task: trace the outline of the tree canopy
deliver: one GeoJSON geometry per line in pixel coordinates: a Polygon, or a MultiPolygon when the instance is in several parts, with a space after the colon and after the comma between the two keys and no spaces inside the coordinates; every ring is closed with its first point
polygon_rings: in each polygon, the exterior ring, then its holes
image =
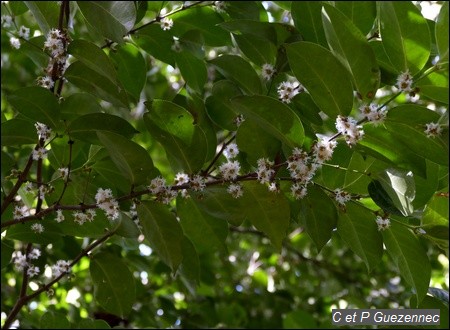
{"type": "Polygon", "coordinates": [[[332,308],[440,308],[442,328],[448,328],[448,100],[448,47],[449,41],[448,2],[433,2],[438,11],[435,19],[424,18],[420,2],[395,1],[2,1],[1,8],[1,123],[1,266],[2,270],[1,315],[3,328],[330,328],[332,308]]]}

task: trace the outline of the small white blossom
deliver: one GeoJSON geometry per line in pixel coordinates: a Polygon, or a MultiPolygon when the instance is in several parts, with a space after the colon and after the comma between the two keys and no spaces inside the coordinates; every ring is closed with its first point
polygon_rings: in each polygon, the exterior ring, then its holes
{"type": "Polygon", "coordinates": [[[167,17],[166,17],[162,19],[160,23],[161,23],[161,28],[164,30],[170,30],[173,26],[173,20],[167,17]]]}
{"type": "Polygon", "coordinates": [[[12,259],[17,270],[21,271],[22,270],[26,267],[28,266],[26,255],[22,254],[22,252],[20,251],[14,251],[12,255],[12,259]]]}
{"type": "Polygon", "coordinates": [[[218,167],[224,180],[232,180],[236,179],[239,173],[240,169],[240,165],[238,161],[229,161],[227,162],[218,167]]]}
{"type": "Polygon", "coordinates": [[[31,266],[31,267],[27,269],[27,274],[30,278],[35,276],[39,274],[40,270],[39,267],[35,266],[31,266]]]}
{"type": "Polygon", "coordinates": [[[2,15],[1,18],[1,23],[4,28],[8,28],[11,27],[12,21],[12,17],[8,15],[2,15]]]}
{"type": "Polygon", "coordinates": [[[424,132],[429,138],[433,138],[441,135],[442,131],[442,130],[441,126],[437,123],[430,122],[432,123],[426,123],[426,128],[424,132]]]}
{"type": "Polygon", "coordinates": [[[63,211],[59,209],[59,210],[56,211],[56,216],[55,220],[59,223],[65,220],[65,218],[62,212],[63,211]]]}
{"type": "Polygon", "coordinates": [[[37,84],[42,87],[48,89],[50,89],[54,87],[54,82],[50,76],[45,76],[43,77],[39,77],[37,80],[37,84]]]}
{"type": "Polygon", "coordinates": [[[405,92],[409,93],[413,91],[412,86],[413,82],[413,78],[411,74],[410,75],[409,70],[405,71],[407,72],[403,72],[398,76],[396,85],[399,90],[405,92]]]}
{"type": "Polygon", "coordinates": [[[380,216],[377,216],[376,220],[377,226],[378,224],[378,229],[379,231],[383,231],[390,227],[390,219],[388,218],[384,218],[380,216]]]}
{"type": "Polygon", "coordinates": [[[37,248],[33,248],[28,255],[28,258],[31,259],[38,259],[41,255],[41,251],[37,248]]]}
{"type": "Polygon", "coordinates": [[[45,199],[45,195],[48,191],[48,187],[45,185],[41,185],[38,190],[39,192],[39,199],[43,200],[45,199]]]}
{"type": "Polygon", "coordinates": [[[257,162],[258,166],[257,173],[256,171],[258,181],[262,184],[269,183],[270,183],[272,177],[275,173],[275,171],[271,168],[274,164],[274,162],[264,158],[259,158],[257,162]]]}
{"type": "Polygon", "coordinates": [[[268,189],[270,192],[274,192],[279,193],[280,191],[280,189],[278,185],[274,182],[273,182],[269,184],[268,189]]]}
{"type": "Polygon", "coordinates": [[[298,183],[294,183],[291,187],[291,192],[294,198],[297,200],[304,198],[307,194],[307,190],[306,186],[301,185],[298,183]]]}
{"type": "Polygon", "coordinates": [[[227,192],[231,194],[234,198],[238,198],[242,196],[243,195],[242,186],[239,184],[235,184],[233,183],[232,185],[231,183],[227,189],[227,192]]]}
{"type": "Polygon", "coordinates": [[[166,181],[165,179],[161,177],[157,177],[157,178],[152,179],[150,185],[147,187],[152,194],[157,194],[163,192],[166,188],[166,181]]]}
{"type": "Polygon", "coordinates": [[[239,153],[239,151],[238,146],[234,143],[230,143],[225,149],[223,153],[228,160],[235,158],[239,153]]]}
{"type": "Polygon", "coordinates": [[[180,185],[187,184],[189,181],[189,176],[187,174],[179,172],[179,173],[176,174],[175,179],[175,185],[180,185]]]}
{"type": "Polygon", "coordinates": [[[203,191],[206,186],[205,180],[204,177],[203,177],[199,175],[196,175],[191,179],[190,184],[191,188],[195,191],[203,191]]]}
{"type": "Polygon", "coordinates": [[[13,48],[18,49],[19,49],[21,45],[20,41],[21,40],[15,37],[11,37],[10,39],[10,43],[13,48]]]}
{"type": "Polygon", "coordinates": [[[46,159],[48,151],[44,148],[43,147],[39,147],[36,151],[36,149],[33,150],[32,155],[33,160],[46,159]]]}
{"type": "Polygon", "coordinates": [[[282,102],[286,103],[290,103],[291,101],[296,95],[305,90],[303,86],[297,81],[293,82],[285,81],[278,86],[277,90],[279,98],[282,102]]]}
{"type": "Polygon", "coordinates": [[[377,105],[373,103],[372,103],[368,105],[367,104],[363,104],[359,109],[360,111],[364,116],[367,120],[375,124],[377,124],[381,123],[385,120],[387,113],[387,109],[388,108],[384,107],[380,109],[379,110],[377,105]]]}
{"type": "Polygon", "coordinates": [[[25,205],[21,205],[23,206],[15,206],[13,213],[13,217],[15,220],[19,220],[25,217],[30,215],[29,210],[25,205]]]}
{"type": "Polygon", "coordinates": [[[87,210],[86,211],[86,220],[90,222],[92,222],[94,219],[96,215],[96,210],[94,209],[89,209],[87,210]]]}
{"type": "Polygon", "coordinates": [[[273,77],[276,72],[275,68],[270,64],[267,63],[262,66],[262,75],[265,80],[269,80],[273,77]]]}
{"type": "Polygon", "coordinates": [[[62,260],[58,260],[56,264],[52,266],[51,267],[52,271],[52,275],[55,277],[59,277],[62,274],[66,274],[70,272],[70,262],[68,261],[62,260]]]}
{"type": "Polygon", "coordinates": [[[24,187],[25,192],[30,193],[34,192],[34,190],[35,188],[33,183],[32,182],[28,182],[24,187]]]}
{"type": "Polygon", "coordinates": [[[107,217],[111,220],[116,220],[119,216],[119,206],[117,200],[113,197],[111,189],[105,189],[99,188],[95,196],[97,206],[105,212],[107,217]]]}
{"type": "Polygon", "coordinates": [[[31,225],[31,229],[36,233],[41,234],[45,229],[43,225],[39,223],[35,223],[31,225]]]}
{"type": "Polygon", "coordinates": [[[182,51],[182,47],[179,41],[180,40],[174,40],[174,41],[171,47],[172,50],[178,53],[182,51]]]}
{"type": "Polygon", "coordinates": [[[219,13],[224,13],[227,6],[226,2],[224,1],[214,1],[214,10],[219,13]]]}
{"type": "Polygon", "coordinates": [[[52,58],[53,57],[55,57],[64,56],[65,52],[65,48],[63,40],[64,40],[64,36],[62,32],[60,30],[56,29],[52,29],[52,30],[48,32],[46,40],[44,43],[44,49],[46,49],[50,50],[52,58]]]}
{"type": "Polygon", "coordinates": [[[26,40],[30,39],[29,38],[30,33],[30,29],[22,25],[19,30],[19,36],[25,39],[26,40]]]}
{"type": "Polygon", "coordinates": [[[349,146],[352,146],[362,139],[364,132],[361,125],[358,125],[356,120],[351,117],[346,117],[338,115],[336,122],[336,130],[344,136],[346,141],[349,146]]]}
{"type": "Polygon", "coordinates": [[[331,159],[335,148],[337,144],[336,141],[320,140],[315,144],[314,143],[313,151],[315,159],[316,162],[321,164],[322,163],[331,159]]]}
{"type": "Polygon", "coordinates": [[[347,202],[351,200],[351,195],[339,188],[334,190],[334,197],[337,202],[341,205],[345,205],[347,202]]]}
{"type": "Polygon", "coordinates": [[[69,169],[66,167],[62,168],[59,168],[58,170],[60,174],[60,176],[64,179],[66,179],[67,178],[69,173],[69,169]]]}
{"type": "Polygon", "coordinates": [[[301,183],[305,185],[312,179],[318,167],[318,165],[314,163],[310,163],[310,158],[307,153],[302,150],[298,148],[294,148],[292,155],[288,159],[287,164],[287,168],[289,171],[292,178],[301,183]]]}
{"type": "Polygon", "coordinates": [[[234,119],[234,122],[238,128],[245,120],[244,116],[241,114],[239,115],[234,119]]]}
{"type": "Polygon", "coordinates": [[[52,131],[50,127],[49,127],[45,124],[37,122],[36,121],[35,125],[37,133],[39,138],[44,140],[45,141],[49,140],[51,136],[52,131]]]}

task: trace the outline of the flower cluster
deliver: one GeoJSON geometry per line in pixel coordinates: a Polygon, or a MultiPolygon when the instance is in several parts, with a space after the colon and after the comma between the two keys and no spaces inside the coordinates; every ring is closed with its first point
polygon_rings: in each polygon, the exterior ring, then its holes
{"type": "Polygon", "coordinates": [[[441,135],[442,131],[442,130],[441,126],[437,123],[432,122],[426,124],[426,128],[424,132],[429,138],[433,138],[441,135]]]}
{"type": "Polygon", "coordinates": [[[104,211],[105,211],[106,215],[110,220],[114,220],[118,218],[119,216],[119,206],[117,200],[113,197],[111,189],[105,189],[99,188],[95,196],[97,206],[104,211]]]}
{"type": "Polygon", "coordinates": [[[59,209],[59,210],[56,211],[56,216],[55,221],[57,221],[59,223],[65,220],[65,218],[62,212],[63,211],[59,209]]]}
{"type": "Polygon", "coordinates": [[[40,147],[38,148],[33,150],[32,155],[33,160],[45,159],[47,158],[48,150],[42,147],[40,147]]]}
{"type": "Polygon", "coordinates": [[[262,184],[269,183],[272,179],[273,175],[275,174],[275,170],[271,169],[274,164],[274,162],[270,161],[271,160],[264,158],[260,158],[257,162],[258,167],[256,172],[258,181],[262,184]]]}
{"type": "Polygon", "coordinates": [[[336,122],[336,130],[344,136],[346,141],[349,146],[355,145],[358,141],[362,139],[364,132],[361,125],[359,125],[355,119],[351,117],[346,117],[338,115],[336,122]]]}
{"type": "Polygon", "coordinates": [[[223,153],[225,157],[229,160],[235,158],[236,158],[239,153],[239,150],[236,144],[235,143],[231,143],[225,148],[223,153]]]}
{"type": "Polygon", "coordinates": [[[378,109],[378,105],[372,103],[368,105],[366,104],[362,105],[359,109],[360,111],[367,120],[375,124],[377,124],[381,123],[385,120],[387,113],[387,108],[385,107],[380,108],[382,109],[378,109]]]}
{"type": "Polygon", "coordinates": [[[190,184],[191,188],[195,191],[203,191],[206,186],[205,178],[204,177],[199,175],[194,175],[190,182],[190,184]]]}
{"type": "Polygon", "coordinates": [[[31,225],[31,231],[32,229],[35,233],[39,234],[43,233],[45,229],[43,225],[39,223],[35,223],[31,225]]]}
{"type": "Polygon", "coordinates": [[[15,220],[19,220],[25,217],[30,215],[28,207],[27,207],[24,205],[16,205],[13,211],[13,217],[15,220]]]}
{"type": "Polygon", "coordinates": [[[238,183],[233,183],[231,184],[230,184],[227,190],[227,192],[231,194],[234,198],[238,198],[242,196],[243,194],[242,186],[238,183]]]}
{"type": "Polygon", "coordinates": [[[75,222],[81,226],[82,225],[86,222],[91,222],[94,220],[96,213],[95,209],[89,209],[84,212],[76,211],[73,212],[74,222],[75,222]]]}
{"type": "Polygon", "coordinates": [[[277,90],[279,98],[282,102],[286,103],[290,103],[291,101],[296,95],[305,90],[303,86],[297,81],[293,82],[285,81],[278,86],[277,90]]]}
{"type": "Polygon", "coordinates": [[[58,170],[60,174],[63,179],[67,179],[69,173],[69,169],[66,167],[62,167],[64,168],[59,168],[58,170]]]}
{"type": "Polygon", "coordinates": [[[167,17],[165,17],[161,20],[160,25],[161,23],[161,27],[164,31],[169,30],[173,27],[173,20],[167,17]]]}
{"type": "Polygon", "coordinates": [[[410,75],[409,70],[405,71],[407,72],[403,72],[398,76],[396,85],[399,90],[403,92],[409,93],[413,92],[412,86],[413,82],[413,78],[411,74],[410,75]]]}
{"type": "Polygon", "coordinates": [[[63,274],[68,274],[70,271],[70,262],[65,260],[58,260],[55,265],[51,266],[52,274],[54,277],[58,277],[63,274]]]}
{"type": "Polygon", "coordinates": [[[227,5],[225,1],[214,1],[214,7],[213,7],[216,12],[220,13],[224,13],[226,10],[227,5]]]}
{"type": "Polygon", "coordinates": [[[351,195],[339,188],[334,190],[334,197],[337,202],[342,206],[345,206],[346,203],[351,200],[351,195]]]}
{"type": "Polygon", "coordinates": [[[129,214],[131,218],[136,225],[141,231],[142,227],[139,220],[138,213],[136,208],[136,204],[137,203],[133,202],[130,207],[130,209],[129,214]]]}
{"type": "MultiPolygon", "coordinates": [[[[180,173],[177,173],[174,180],[174,184],[177,186],[187,184],[189,183],[190,179],[188,175],[184,173],[178,172],[180,173]]],[[[182,197],[186,197],[185,198],[189,197],[188,193],[186,189],[182,189],[180,192],[182,197]]]]}
{"type": "Polygon", "coordinates": [[[274,67],[270,64],[267,63],[262,66],[262,75],[265,80],[270,80],[275,75],[276,71],[274,67]]]}
{"type": "Polygon", "coordinates": [[[235,180],[237,177],[239,173],[240,169],[240,165],[238,161],[229,161],[226,163],[222,164],[219,168],[220,173],[224,180],[228,181],[235,180]]]}
{"type": "Polygon", "coordinates": [[[234,119],[234,122],[238,128],[245,120],[244,116],[241,114],[239,115],[234,119]]]}
{"type": "Polygon", "coordinates": [[[11,27],[12,21],[12,17],[8,15],[2,15],[1,18],[1,24],[4,28],[8,28],[11,27]]]}
{"type": "Polygon", "coordinates": [[[378,228],[379,231],[383,231],[390,227],[390,219],[386,217],[377,216],[376,221],[378,228]]]}
{"type": "Polygon", "coordinates": [[[24,26],[21,26],[19,29],[19,36],[26,40],[28,40],[30,35],[30,29],[24,26]]]}
{"type": "Polygon", "coordinates": [[[21,251],[17,251],[13,252],[12,256],[12,260],[17,270],[21,271],[27,268],[27,274],[29,277],[33,277],[39,274],[40,270],[39,267],[35,266],[28,261],[29,260],[34,260],[38,259],[41,255],[41,251],[39,249],[35,248],[28,253],[28,256],[24,255],[21,251]]]}
{"type": "Polygon", "coordinates": [[[294,148],[292,155],[288,158],[287,165],[290,175],[294,182],[291,188],[291,192],[295,199],[300,199],[306,196],[307,192],[307,186],[310,181],[313,177],[316,171],[320,165],[316,163],[311,159],[306,152],[298,148],[294,148]]]}
{"type": "Polygon", "coordinates": [[[319,141],[315,143],[313,147],[313,151],[314,159],[316,163],[321,164],[331,159],[335,148],[337,144],[336,141],[324,140],[320,139],[319,141]]]}
{"type": "Polygon", "coordinates": [[[156,195],[158,201],[162,201],[163,203],[168,204],[177,196],[177,192],[176,190],[172,190],[171,187],[166,185],[166,181],[165,179],[161,177],[156,177],[158,178],[153,179],[150,184],[147,188],[151,193],[156,195]]]}
{"type": "Polygon", "coordinates": [[[13,47],[15,49],[19,49],[21,45],[20,41],[21,40],[15,37],[11,37],[10,39],[10,43],[11,47],[13,47]]]}

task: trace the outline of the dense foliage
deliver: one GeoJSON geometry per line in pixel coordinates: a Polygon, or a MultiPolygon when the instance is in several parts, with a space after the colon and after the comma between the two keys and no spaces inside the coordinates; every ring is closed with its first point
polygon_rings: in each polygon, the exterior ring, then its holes
{"type": "Polygon", "coordinates": [[[332,308],[441,308],[441,328],[448,325],[448,1],[434,4],[441,8],[435,20],[423,18],[420,2],[308,1],[291,2],[153,1],[1,1],[2,116],[1,205],[2,327],[59,328],[157,327],[193,328],[222,327],[267,328],[330,327],[332,308]]]}

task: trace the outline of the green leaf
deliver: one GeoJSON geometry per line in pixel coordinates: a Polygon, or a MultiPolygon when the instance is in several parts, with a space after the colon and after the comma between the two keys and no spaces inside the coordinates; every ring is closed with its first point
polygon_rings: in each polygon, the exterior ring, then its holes
{"type": "Polygon", "coordinates": [[[297,28],[302,33],[303,40],[313,42],[323,46],[327,46],[327,43],[324,30],[321,19],[321,12],[323,3],[320,1],[292,1],[291,9],[291,13],[294,23],[297,28]]]}
{"type": "Polygon", "coordinates": [[[435,29],[436,44],[438,49],[439,57],[440,57],[439,62],[448,61],[449,51],[449,6],[448,2],[444,2],[441,8],[436,22],[435,29]]]}
{"type": "Polygon", "coordinates": [[[249,59],[254,63],[261,67],[264,63],[274,64],[276,57],[277,53],[277,49],[275,45],[261,38],[251,35],[234,35],[233,37],[242,53],[249,59]]]}
{"type": "Polygon", "coordinates": [[[429,286],[431,271],[430,262],[427,255],[424,250],[423,246],[414,234],[402,224],[400,224],[395,221],[391,221],[391,226],[382,232],[385,246],[387,251],[398,268],[402,277],[406,280],[406,282],[414,288],[417,299],[417,306],[422,301],[426,294],[429,286]]]}
{"type": "Polygon", "coordinates": [[[66,316],[62,313],[60,313],[52,311],[47,311],[49,312],[44,313],[41,318],[40,321],[40,325],[41,329],[70,329],[71,327],[70,323],[66,316]]]}
{"type": "Polygon", "coordinates": [[[1,142],[2,146],[22,145],[29,144],[36,144],[38,141],[38,136],[35,129],[34,125],[30,122],[26,120],[14,118],[1,124],[1,142]]]}
{"type": "Polygon", "coordinates": [[[412,214],[414,210],[412,203],[415,197],[415,184],[413,174],[411,171],[404,171],[392,168],[386,170],[382,172],[377,175],[378,180],[383,188],[389,196],[398,210],[405,216],[408,216],[412,214]]]}
{"type": "MultiPolygon", "coordinates": [[[[111,229],[116,225],[107,219],[103,211],[96,210],[95,220],[91,222],[87,222],[80,226],[78,223],[74,222],[73,212],[63,211],[65,219],[63,222],[56,224],[62,235],[77,237],[99,238],[105,234],[105,229],[111,229]]],[[[83,197],[85,189],[81,190],[82,186],[80,185],[84,182],[86,186],[86,180],[82,181],[74,177],[74,185],[77,185],[77,191],[80,195],[80,201],[83,197]]],[[[55,214],[54,213],[46,218],[50,221],[55,223],[55,214]]],[[[66,197],[70,197],[69,187],[65,194],[66,197]]],[[[118,219],[121,219],[123,215],[121,213],[118,219]]],[[[47,224],[44,225],[47,232],[47,224]]],[[[60,192],[57,186],[58,194],[60,192]]]]}
{"type": "Polygon", "coordinates": [[[88,41],[80,39],[76,39],[70,43],[67,50],[69,54],[70,54],[83,63],[85,66],[103,76],[115,83],[117,78],[117,73],[115,68],[113,64],[110,59],[102,49],[96,45],[88,41]]]}
{"type": "Polygon", "coordinates": [[[217,67],[218,71],[228,79],[236,83],[244,90],[248,93],[253,94],[262,94],[262,89],[261,80],[253,68],[249,63],[239,56],[233,55],[223,55],[210,61],[213,65],[217,67]]]}
{"type": "Polygon", "coordinates": [[[131,138],[137,132],[129,122],[117,116],[104,113],[94,113],[80,116],[71,123],[68,128],[71,138],[77,139],[95,144],[101,144],[97,136],[97,132],[110,132],[120,134],[127,138],[131,138]]]}
{"type": "Polygon", "coordinates": [[[120,223],[116,231],[116,235],[128,238],[133,238],[137,239],[140,234],[140,231],[136,225],[131,218],[124,214],[122,214],[120,219],[120,223]]]}
{"type": "Polygon", "coordinates": [[[234,199],[227,191],[227,187],[223,186],[211,186],[204,190],[203,192],[199,193],[192,192],[191,194],[193,199],[197,199],[195,201],[196,205],[206,213],[215,218],[228,221],[230,223],[235,226],[240,226],[246,217],[246,216],[242,211],[241,199],[234,199]]]}
{"type": "Polygon", "coordinates": [[[383,253],[383,244],[382,237],[378,230],[373,213],[362,206],[352,202],[346,204],[345,210],[340,210],[337,226],[337,230],[340,236],[343,240],[365,263],[369,272],[371,272],[378,264],[381,260],[383,253]]]}
{"type": "Polygon", "coordinates": [[[204,61],[199,59],[193,55],[189,52],[185,51],[178,52],[174,55],[176,62],[181,74],[187,85],[193,89],[197,92],[201,94],[207,81],[207,71],[206,66],[204,61]]]}
{"type": "MultiPolygon", "coordinates": [[[[429,328],[445,329],[449,328],[449,317],[448,296],[448,292],[441,289],[437,289],[439,290],[445,292],[447,296],[447,301],[443,300],[436,297],[426,296],[424,298],[417,308],[422,309],[440,309],[440,316],[439,320],[441,325],[429,326],[429,328]]],[[[417,299],[413,296],[409,305],[414,306],[417,299]]],[[[437,288],[429,288],[429,294],[431,289],[435,289],[437,288]]]]}
{"type": "Polygon", "coordinates": [[[58,20],[60,9],[56,2],[46,1],[24,1],[24,2],[31,12],[36,20],[40,28],[44,34],[47,34],[51,28],[58,26],[58,20]]]}
{"type": "Polygon", "coordinates": [[[3,239],[1,241],[1,268],[2,270],[10,264],[11,260],[12,253],[14,252],[14,242],[9,240],[3,239]]]}
{"type": "Polygon", "coordinates": [[[235,109],[235,108],[230,100],[236,96],[243,94],[236,85],[230,81],[226,80],[220,80],[214,84],[212,91],[212,95],[206,99],[206,110],[209,117],[215,124],[224,129],[231,131],[235,131],[237,127],[234,121],[238,114],[235,109]]]}
{"type": "Polygon", "coordinates": [[[54,129],[59,126],[58,120],[59,118],[59,106],[56,97],[47,89],[39,87],[25,87],[12,92],[8,98],[8,100],[13,107],[20,113],[26,117],[37,122],[43,123],[54,129]]]}
{"type": "Polygon", "coordinates": [[[366,35],[372,30],[377,13],[376,12],[376,3],[372,1],[336,1],[335,5],[337,9],[348,17],[353,23],[362,33],[364,35],[366,35]]]}
{"type": "Polygon", "coordinates": [[[288,106],[277,100],[267,96],[254,95],[256,96],[239,96],[232,99],[232,103],[237,109],[241,113],[248,119],[253,121],[268,133],[287,145],[292,148],[301,146],[303,144],[304,136],[304,131],[302,123],[298,117],[288,106]]]}
{"type": "Polygon", "coordinates": [[[66,120],[72,121],[83,115],[93,113],[99,113],[103,111],[102,107],[98,104],[97,100],[93,95],[86,93],[74,93],[67,97],[61,104],[61,119],[66,120]]]}
{"type": "Polygon", "coordinates": [[[99,32],[103,36],[120,44],[123,43],[123,37],[133,28],[136,18],[136,9],[134,3],[126,1],[110,1],[106,2],[92,1],[76,1],[81,12],[91,26],[99,32]]]}
{"type": "Polygon", "coordinates": [[[353,101],[353,90],[350,77],[346,69],[334,56],[330,51],[316,44],[308,42],[297,42],[286,46],[290,66],[296,77],[305,87],[319,108],[329,116],[333,118],[340,114],[343,115],[348,115],[352,109],[353,101]]]}
{"type": "Polygon", "coordinates": [[[101,252],[94,255],[90,262],[90,272],[94,286],[94,295],[96,300],[105,311],[118,316],[125,319],[131,311],[136,298],[135,285],[135,279],[122,258],[116,256],[106,252],[101,252]]]}
{"type": "Polygon", "coordinates": [[[314,242],[319,252],[331,238],[332,232],[336,227],[338,215],[334,203],[326,193],[320,188],[316,186],[308,186],[308,194],[300,202],[301,208],[300,217],[305,226],[305,230],[314,242]]]}
{"type": "Polygon", "coordinates": [[[206,212],[197,204],[197,200],[194,198],[188,198],[178,197],[177,202],[177,212],[180,218],[180,223],[186,236],[187,236],[194,245],[199,253],[217,250],[226,251],[225,242],[228,232],[228,223],[224,220],[215,218],[206,212]]]}
{"type": "Polygon", "coordinates": [[[416,84],[420,91],[420,94],[429,98],[445,104],[449,104],[449,75],[448,64],[441,64],[439,71],[433,72],[425,77],[419,80],[416,84]]]}
{"type": "Polygon", "coordinates": [[[200,277],[200,262],[199,257],[192,242],[185,236],[182,245],[183,256],[183,260],[180,267],[180,273],[187,278],[187,279],[195,284],[199,283],[200,277]]]}
{"type": "Polygon", "coordinates": [[[409,69],[413,75],[420,71],[426,64],[430,55],[431,41],[430,32],[425,18],[421,15],[420,11],[412,2],[394,1],[384,1],[379,3],[380,31],[383,45],[392,66],[399,72],[403,72],[409,69]]]}
{"type": "Polygon", "coordinates": [[[147,150],[138,144],[118,134],[105,131],[96,133],[100,141],[107,149],[113,161],[116,165],[128,178],[131,184],[135,186],[142,184],[148,183],[150,179],[154,177],[155,173],[153,163],[147,150]]]}
{"type": "Polygon", "coordinates": [[[156,140],[162,144],[166,152],[172,167],[174,171],[185,171],[189,173],[196,173],[203,165],[207,156],[206,139],[204,133],[194,124],[194,120],[192,116],[186,109],[168,101],[162,100],[153,100],[151,104],[147,103],[146,104],[150,111],[144,114],[144,121],[149,132],[156,140]]]}
{"type": "Polygon", "coordinates": [[[96,320],[90,319],[83,319],[79,321],[78,325],[78,329],[109,329],[111,328],[108,323],[103,320],[97,319],[96,320]]]}
{"type": "Polygon", "coordinates": [[[146,52],[161,61],[169,64],[175,67],[174,53],[171,47],[174,43],[172,34],[168,33],[170,31],[163,31],[159,25],[154,24],[146,27],[140,30],[132,36],[134,42],[141,48],[146,52]]]}
{"type": "Polygon", "coordinates": [[[128,107],[128,99],[124,88],[119,84],[91,69],[80,61],[78,61],[71,64],[65,73],[65,77],[72,83],[81,89],[113,104],[120,107],[128,107]]]}
{"type": "Polygon", "coordinates": [[[306,121],[310,123],[316,125],[321,126],[323,125],[323,121],[319,114],[320,110],[314,102],[310,95],[307,93],[301,93],[296,95],[292,100],[294,106],[294,110],[296,110],[296,114],[299,116],[302,121],[306,121]]]}
{"type": "Polygon", "coordinates": [[[338,10],[332,6],[324,4],[322,12],[322,19],[328,44],[333,53],[349,71],[353,78],[354,87],[362,99],[368,101],[374,98],[376,92],[379,86],[380,78],[380,74],[375,55],[366,38],[354,24],[338,10]],[[364,57],[364,61],[360,60],[364,57]]]}
{"type": "Polygon", "coordinates": [[[58,244],[61,240],[62,229],[58,225],[55,221],[50,222],[34,221],[25,223],[24,225],[16,225],[12,226],[7,230],[5,238],[15,240],[32,243],[45,244],[58,244]],[[31,228],[34,223],[39,223],[43,224],[44,228],[43,232],[39,234],[35,233],[31,228]]]}
{"type": "Polygon", "coordinates": [[[245,214],[250,222],[259,230],[267,235],[276,249],[281,249],[283,239],[286,237],[290,219],[289,205],[288,201],[283,194],[279,194],[268,191],[267,187],[256,182],[247,182],[243,184],[243,196],[240,197],[242,205],[250,205],[253,207],[246,207],[244,210],[245,214]]]}
{"type": "Polygon", "coordinates": [[[289,313],[283,316],[283,329],[314,329],[318,326],[316,321],[314,317],[309,313],[305,311],[301,310],[297,310],[289,313]]]}
{"type": "Polygon", "coordinates": [[[227,14],[232,18],[237,19],[245,19],[260,20],[261,11],[264,9],[261,8],[262,4],[256,1],[231,1],[227,3],[226,10],[227,14]]]}
{"type": "Polygon", "coordinates": [[[435,195],[426,206],[423,216],[422,221],[423,224],[443,225],[448,227],[449,221],[448,217],[449,201],[448,197],[445,196],[435,195]]]}
{"type": "Polygon", "coordinates": [[[175,217],[173,213],[171,213],[165,205],[149,201],[144,201],[137,206],[137,210],[143,232],[152,249],[154,249],[164,263],[165,262],[175,273],[183,258],[183,245],[184,237],[182,229],[175,217]]]}
{"type": "Polygon", "coordinates": [[[275,30],[274,25],[267,22],[262,22],[253,20],[245,19],[238,20],[233,20],[221,23],[219,26],[224,29],[236,35],[251,35],[275,44],[277,43],[277,35],[275,30]]]}
{"type": "Polygon", "coordinates": [[[100,176],[106,181],[109,187],[115,187],[120,191],[124,193],[128,193],[130,188],[130,184],[127,176],[123,171],[119,170],[115,163],[108,157],[108,158],[100,161],[96,161],[91,167],[100,176]]]}

